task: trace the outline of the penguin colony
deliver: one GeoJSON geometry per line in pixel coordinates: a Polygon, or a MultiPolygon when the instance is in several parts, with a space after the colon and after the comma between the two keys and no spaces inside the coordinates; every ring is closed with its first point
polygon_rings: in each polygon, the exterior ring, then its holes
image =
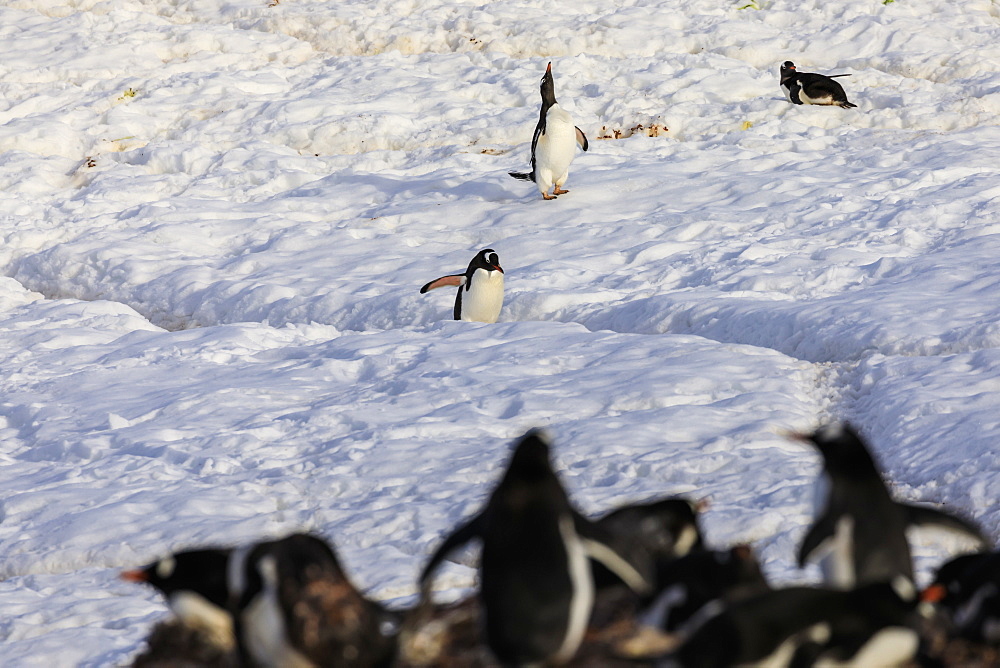
{"type": "Polygon", "coordinates": [[[593,520],[577,511],[552,464],[549,439],[539,431],[528,432],[515,444],[506,469],[483,508],[452,531],[431,554],[418,578],[419,598],[409,610],[390,610],[364,596],[349,580],[331,546],[317,535],[300,534],[233,548],[210,548],[180,552],[121,575],[128,581],[149,583],[163,594],[176,618],[155,628],[135,666],[196,665],[282,667],[354,666],[674,666],[686,668],[741,666],[901,666],[996,665],[1000,658],[1000,551],[962,555],[940,567],[932,586],[917,592],[905,530],[915,526],[934,526],[962,534],[982,549],[989,543],[973,523],[943,510],[893,500],[866,444],[850,425],[836,424],[790,438],[812,444],[823,458],[820,505],[798,552],[799,564],[815,558],[829,559],[823,586],[771,588],[748,545],[711,550],[704,542],[698,517],[705,505],[675,496],[617,508],[593,520]],[[477,596],[445,606],[432,601],[434,573],[449,554],[473,540],[481,544],[477,596]]]}
{"type": "MultiPolygon", "coordinates": [[[[552,463],[549,440],[533,430],[516,442],[505,472],[482,509],[449,533],[428,558],[418,578],[419,598],[409,610],[391,610],[363,595],[347,577],[333,548],[321,537],[304,533],[235,547],[210,547],[180,552],[122,574],[124,580],[152,585],[164,596],[175,617],[155,627],[135,666],[357,667],[404,666],[649,666],[704,668],[753,665],[783,667],[1000,665],[1000,552],[985,551],[989,542],[974,524],[949,512],[894,500],[866,444],[850,424],[831,424],[812,433],[788,435],[815,448],[824,461],[814,522],[799,545],[797,563],[820,562],[824,585],[771,588],[747,544],[713,549],[704,544],[699,519],[707,504],[673,496],[620,507],[592,520],[575,508],[552,463]],[[940,567],[933,583],[922,592],[916,590],[907,530],[925,525],[964,534],[983,551],[960,556],[940,567]],[[432,600],[434,573],[449,555],[470,542],[481,544],[477,595],[444,606],[432,600]]],[[[588,139],[556,102],[551,62],[540,83],[541,108],[531,145],[531,171],[510,176],[534,182],[545,201],[563,194],[577,144],[586,152],[588,139]]],[[[421,294],[445,286],[456,287],[454,320],[496,323],[502,307],[505,275],[496,251],[487,247],[476,254],[464,273],[441,276],[420,288],[421,294]]],[[[791,103],[855,107],[832,76],[798,72],[790,60],[780,67],[780,86],[791,103]]]]}
{"type": "MultiPolygon", "coordinates": [[[[534,182],[544,200],[552,200],[570,191],[563,188],[569,176],[569,167],[574,158],[577,145],[584,151],[589,150],[589,142],[584,132],[574,124],[571,116],[556,101],[551,61],[540,82],[541,107],[531,143],[530,172],[508,172],[512,178],[534,182]]],[[[473,259],[465,273],[443,276],[424,285],[420,290],[421,295],[438,287],[458,286],[453,314],[455,320],[493,323],[497,321],[503,304],[504,271],[500,267],[497,252],[488,248],[480,251],[473,259]]],[[[842,74],[828,76],[814,73],[799,73],[791,60],[781,64],[779,85],[789,101],[795,104],[834,105],[849,109],[858,106],[848,101],[843,87],[832,79],[850,75],[842,74]]]]}

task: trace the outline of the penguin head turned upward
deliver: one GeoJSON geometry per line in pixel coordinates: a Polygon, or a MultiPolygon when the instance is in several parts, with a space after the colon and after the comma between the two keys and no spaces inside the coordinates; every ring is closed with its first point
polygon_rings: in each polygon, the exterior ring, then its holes
{"type": "Polygon", "coordinates": [[[820,428],[811,434],[799,436],[799,439],[812,443],[820,452],[824,460],[825,469],[832,477],[847,476],[854,478],[875,477],[881,479],[877,466],[866,445],[857,432],[850,424],[845,422],[830,424],[820,428]]]}
{"type": "Polygon", "coordinates": [[[556,100],[554,92],[554,82],[552,72],[551,62],[549,62],[540,83],[540,91],[543,104],[543,108],[556,104],[556,100]]]}
{"type": "Polygon", "coordinates": [[[492,248],[487,248],[482,250],[474,257],[469,266],[469,274],[478,269],[482,269],[488,272],[495,271],[504,272],[499,263],[498,254],[492,248]]]}

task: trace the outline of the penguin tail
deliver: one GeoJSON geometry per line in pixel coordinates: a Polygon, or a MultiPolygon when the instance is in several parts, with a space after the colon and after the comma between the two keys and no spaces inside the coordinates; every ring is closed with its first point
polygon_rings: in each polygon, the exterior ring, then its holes
{"type": "Polygon", "coordinates": [[[534,181],[534,173],[532,172],[527,173],[511,172],[507,172],[510,176],[516,179],[534,181]]]}
{"type": "Polygon", "coordinates": [[[855,108],[858,106],[857,105],[847,101],[839,102],[839,106],[846,109],[847,108],[855,108]]]}

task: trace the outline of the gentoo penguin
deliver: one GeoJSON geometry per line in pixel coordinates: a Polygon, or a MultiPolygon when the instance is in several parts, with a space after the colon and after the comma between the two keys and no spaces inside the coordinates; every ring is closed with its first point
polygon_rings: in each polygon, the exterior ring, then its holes
{"type": "Polygon", "coordinates": [[[794,587],[764,592],[732,603],[711,617],[689,635],[679,649],[661,665],[677,665],[686,668],[717,668],[748,665],[775,667],[826,665],[889,668],[906,665],[915,657],[919,646],[919,635],[915,628],[916,591],[911,582],[899,575],[894,581],[871,584],[849,591],[802,587],[794,587]]]}
{"type": "Polygon", "coordinates": [[[550,62],[540,83],[541,103],[539,119],[534,132],[531,148],[531,173],[508,172],[515,179],[530,180],[534,182],[545,200],[550,200],[569,191],[562,188],[569,174],[569,167],[574,157],[577,143],[586,152],[590,146],[584,132],[574,125],[571,116],[559,106],[555,99],[553,79],[550,62]],[[549,189],[554,185],[553,193],[549,195],[549,189]]]}
{"type": "Polygon", "coordinates": [[[725,550],[705,550],[693,552],[670,562],[661,563],[658,567],[655,582],[655,596],[650,597],[642,617],[644,624],[663,631],[675,632],[695,620],[711,614],[718,607],[768,590],[769,586],[751,549],[745,544],[725,550]]]}
{"type": "Polygon", "coordinates": [[[922,594],[922,600],[935,604],[946,612],[959,636],[974,641],[1000,645],[1000,552],[988,552],[960,556],[940,567],[933,582],[922,594]]]}
{"type": "Polygon", "coordinates": [[[446,286],[458,286],[454,310],[454,319],[457,320],[493,323],[497,321],[503,303],[504,293],[504,271],[499,264],[498,254],[492,249],[488,248],[482,250],[473,258],[464,274],[443,276],[428,283],[420,289],[421,295],[433,289],[446,286]]]}
{"type": "Polygon", "coordinates": [[[230,648],[234,645],[232,619],[228,611],[227,565],[231,553],[230,549],[202,549],[176,553],[142,568],[123,572],[120,576],[127,581],[148,583],[162,592],[174,614],[183,625],[200,631],[220,648],[230,648]]]}
{"type": "Polygon", "coordinates": [[[830,76],[812,73],[799,73],[791,61],[785,61],[780,68],[780,85],[788,100],[794,104],[827,105],[835,105],[845,108],[853,108],[858,106],[848,101],[843,87],[832,79],[836,77],[851,76],[847,74],[831,75],[830,76]]]}
{"type": "Polygon", "coordinates": [[[588,559],[600,561],[636,591],[646,591],[647,578],[613,549],[603,532],[575,510],[549,461],[549,444],[538,431],[530,431],[518,442],[504,475],[483,510],[450,534],[429,560],[420,577],[422,600],[427,605],[433,573],[442,560],[453,550],[478,537],[482,543],[479,596],[484,615],[487,646],[504,665],[563,664],[570,660],[581,643],[594,602],[594,586],[588,559]]]}
{"type": "Polygon", "coordinates": [[[888,581],[898,575],[913,579],[911,555],[905,532],[909,526],[933,525],[966,534],[981,543],[985,542],[978,528],[969,522],[940,510],[893,501],[866,444],[849,424],[832,424],[809,435],[791,435],[795,438],[812,443],[821,452],[824,467],[817,493],[817,516],[800,546],[797,560],[801,568],[809,558],[829,554],[822,565],[826,584],[843,588],[874,582],[888,581]]]}
{"type": "Polygon", "coordinates": [[[261,542],[235,551],[229,563],[228,578],[236,636],[241,658],[246,665],[281,668],[309,668],[332,665],[355,668],[391,665],[395,655],[399,616],[364,597],[346,577],[333,550],[320,538],[306,534],[294,534],[278,540],[261,542]]]}
{"type": "MultiPolygon", "coordinates": [[[[691,552],[703,549],[703,539],[698,523],[698,513],[701,509],[701,504],[682,498],[672,497],[649,502],[631,504],[620,507],[595,520],[596,525],[609,534],[614,547],[633,564],[646,565],[639,569],[654,572],[659,564],[670,562],[691,552]]],[[[601,564],[594,562],[593,567],[595,583],[599,588],[621,582],[601,564]]]]}

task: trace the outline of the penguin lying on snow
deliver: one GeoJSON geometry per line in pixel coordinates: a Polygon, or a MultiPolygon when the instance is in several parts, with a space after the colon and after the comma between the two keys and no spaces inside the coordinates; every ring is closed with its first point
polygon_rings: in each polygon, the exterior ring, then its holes
{"type": "Polygon", "coordinates": [[[550,62],[540,83],[541,103],[540,116],[534,132],[531,148],[531,173],[508,172],[513,178],[534,181],[544,199],[550,200],[569,191],[562,188],[568,177],[570,164],[575,156],[575,145],[579,144],[583,151],[588,151],[589,143],[582,130],[574,126],[571,116],[556,103],[550,62]],[[549,195],[549,189],[554,185],[553,194],[549,195]]]}
{"type": "Polygon", "coordinates": [[[721,668],[731,666],[754,665],[773,667],[827,665],[888,668],[906,665],[915,657],[919,646],[919,635],[913,627],[915,620],[916,592],[911,582],[902,576],[890,583],[877,583],[846,591],[801,587],[769,591],[735,602],[703,623],[662,666],[676,665],[685,668],[721,668]]]}
{"type": "MultiPolygon", "coordinates": [[[[648,502],[631,504],[620,507],[595,520],[595,524],[609,535],[615,549],[633,564],[640,565],[640,570],[653,573],[660,564],[668,563],[693,551],[703,549],[703,539],[698,523],[697,515],[701,508],[700,504],[687,499],[674,497],[648,502]]],[[[620,582],[608,569],[598,562],[592,562],[595,583],[599,588],[620,582]]]]}
{"type": "Polygon", "coordinates": [[[433,289],[446,286],[458,286],[454,310],[454,320],[494,323],[498,319],[504,297],[504,270],[500,267],[497,253],[492,248],[482,249],[473,259],[464,274],[447,275],[434,280],[424,285],[420,290],[421,295],[433,289]]]}
{"type": "Polygon", "coordinates": [[[346,577],[333,550],[322,539],[306,534],[294,534],[282,539],[263,542],[234,551],[228,567],[228,585],[230,589],[236,636],[241,658],[245,665],[308,668],[316,666],[370,667],[391,665],[395,656],[400,616],[365,598],[346,577]]]}
{"type": "Polygon", "coordinates": [[[989,552],[961,556],[943,565],[938,571],[933,582],[922,594],[923,600],[936,604],[945,611],[960,635],[972,641],[1000,644],[1000,552],[989,552]]]}
{"type": "Polygon", "coordinates": [[[433,572],[449,552],[478,537],[482,542],[479,595],[484,612],[487,643],[494,655],[504,664],[564,663],[572,658],[581,642],[594,602],[594,585],[588,559],[597,559],[635,590],[645,592],[648,578],[613,549],[603,532],[574,509],[549,460],[549,445],[538,432],[531,431],[519,441],[503,477],[481,512],[454,531],[434,553],[420,575],[423,604],[428,603],[433,572]]]}
{"type": "Polygon", "coordinates": [[[860,584],[889,580],[901,575],[912,581],[913,573],[910,550],[905,533],[909,526],[934,525],[962,533],[984,544],[985,540],[977,527],[963,519],[935,509],[898,502],[892,499],[868,449],[857,433],[848,424],[834,424],[820,429],[811,435],[796,434],[791,437],[812,443],[821,453],[824,463],[823,483],[817,493],[817,517],[801,544],[798,555],[799,566],[820,553],[830,553],[823,565],[825,580],[830,585],[847,588],[860,584]]]}
{"type": "Polygon", "coordinates": [[[812,73],[799,73],[792,61],[785,61],[780,68],[780,86],[789,101],[795,104],[824,105],[835,105],[844,108],[853,108],[858,106],[848,101],[844,88],[838,83],[832,79],[836,77],[851,76],[847,74],[831,75],[830,76],[812,73]]]}
{"type": "Polygon", "coordinates": [[[670,563],[661,564],[657,571],[655,588],[658,593],[644,613],[644,623],[658,629],[673,632],[678,630],[710,609],[709,604],[717,601],[721,604],[730,603],[768,590],[769,586],[751,549],[746,545],[740,545],[727,550],[693,552],[670,563]]]}
{"type": "MultiPolygon", "coordinates": [[[[217,646],[222,652],[233,648],[234,642],[232,620],[227,608],[229,595],[226,578],[227,564],[232,551],[228,549],[203,549],[179,552],[139,569],[122,572],[121,577],[127,581],[148,583],[163,593],[172,611],[183,626],[200,634],[204,639],[204,643],[217,646]]],[[[191,645],[192,639],[182,644],[191,645]]]]}

